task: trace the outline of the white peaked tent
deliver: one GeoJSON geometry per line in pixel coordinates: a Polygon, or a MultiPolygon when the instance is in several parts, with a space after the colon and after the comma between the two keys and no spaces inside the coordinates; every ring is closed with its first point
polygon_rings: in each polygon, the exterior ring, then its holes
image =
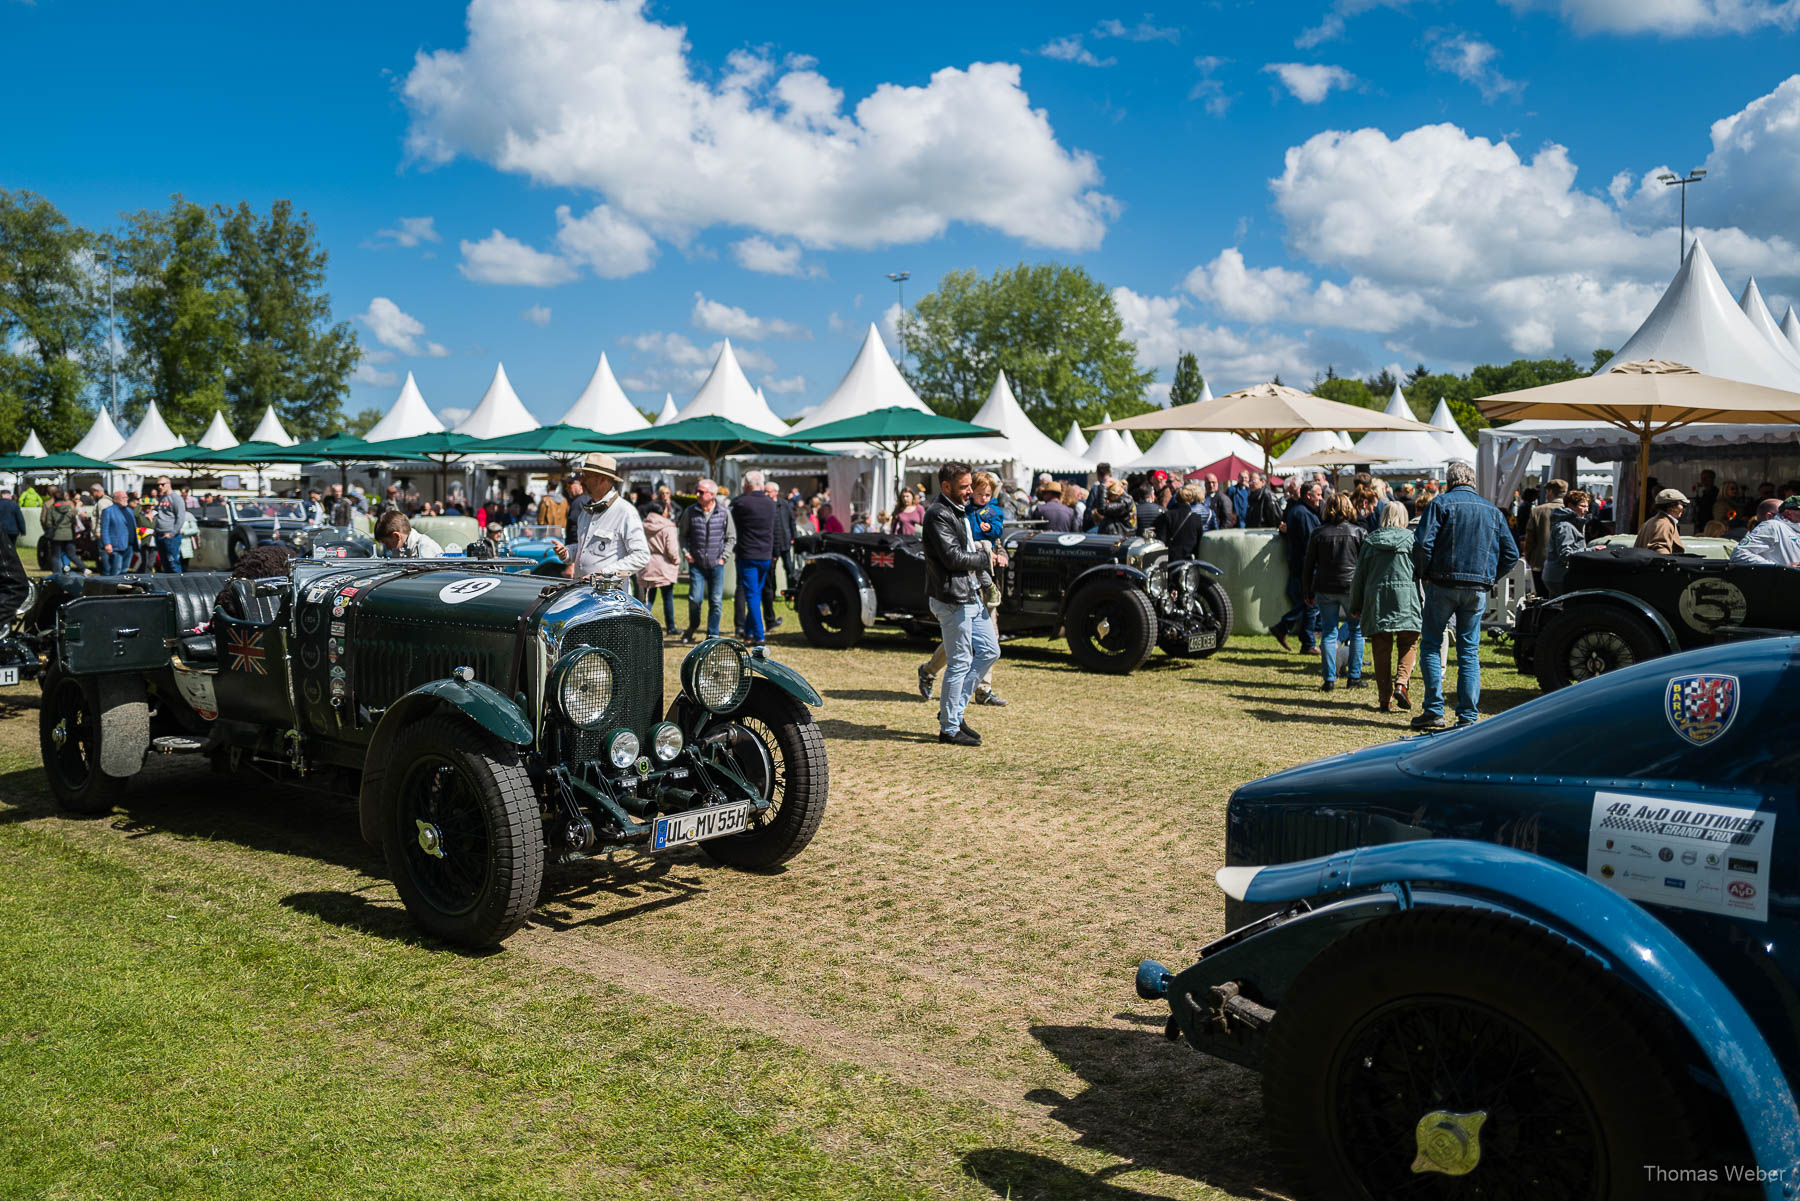
{"type": "Polygon", "coordinates": [[[860,349],[839,383],[818,409],[795,425],[792,431],[796,434],[833,422],[863,415],[874,410],[891,407],[904,407],[924,412],[930,411],[902,376],[888,353],[875,325],[871,323],[860,349]]]}
{"type": "MultiPolygon", "coordinates": [[[[1234,454],[1247,462],[1262,462],[1262,450],[1240,435],[1227,431],[1165,430],[1150,448],[1131,461],[1135,469],[1162,468],[1186,470],[1207,466],[1234,454]]],[[[1203,380],[1202,391],[1196,403],[1204,404],[1215,400],[1210,385],[1203,380]]]]}
{"type": "Polygon", "coordinates": [[[125,438],[117,429],[109,413],[102,407],[84,437],[72,449],[74,453],[81,454],[94,459],[107,460],[124,444],[125,438]]]}
{"type": "Polygon", "coordinates": [[[24,444],[18,453],[19,457],[40,458],[46,457],[48,453],[35,430],[33,429],[28,432],[28,436],[24,444]]]}
{"type": "Polygon", "coordinates": [[[1795,308],[1791,304],[1787,310],[1780,327],[1783,333],[1796,350],[1800,350],[1800,315],[1796,314],[1795,308]]]}
{"type": "Polygon", "coordinates": [[[1783,356],[1796,370],[1800,372],[1800,349],[1792,345],[1769,311],[1757,285],[1755,277],[1751,276],[1739,298],[1739,306],[1751,323],[1783,356]]]}
{"type": "MultiPolygon", "coordinates": [[[[1320,430],[1307,430],[1298,435],[1293,442],[1272,464],[1272,469],[1279,469],[1285,464],[1320,451],[1349,449],[1354,445],[1347,436],[1336,431],[1320,430]]],[[[1261,452],[1255,457],[1250,457],[1251,462],[1257,462],[1261,452]]]]}
{"type": "Polygon", "coordinates": [[[248,440],[255,442],[271,442],[284,446],[291,446],[297,441],[283,427],[271,403],[267,408],[264,415],[248,440]]]}
{"type": "Polygon", "coordinates": [[[679,413],[677,408],[673,401],[672,393],[666,393],[664,405],[652,425],[663,425],[678,419],[679,413]]]}
{"type": "Polygon", "coordinates": [[[483,439],[504,436],[538,428],[540,423],[531,415],[513,389],[501,363],[497,364],[495,373],[485,394],[472,413],[456,426],[453,432],[483,439]]]}
{"type": "Polygon", "coordinates": [[[1000,431],[999,436],[975,439],[949,439],[926,442],[909,455],[910,459],[934,464],[958,459],[976,466],[1000,466],[1002,476],[1013,483],[1029,486],[1038,471],[1087,474],[1091,466],[1079,456],[1073,455],[1032,423],[1001,371],[981,409],[971,419],[972,424],[1000,431]]]}
{"type": "Polygon", "coordinates": [[[778,435],[789,433],[789,426],[773,413],[747,381],[727,338],[710,373],[692,399],[678,411],[677,420],[709,415],[720,416],[757,430],[778,435]]]}
{"type": "Polygon", "coordinates": [[[208,427],[196,444],[209,450],[225,450],[240,444],[231,432],[224,419],[220,410],[215,410],[215,414],[208,427]]]}
{"type": "Polygon", "coordinates": [[[1062,447],[1071,454],[1079,457],[1085,452],[1089,444],[1088,440],[1081,432],[1078,421],[1072,421],[1070,428],[1062,443],[1062,447]]]}
{"type": "MultiPolygon", "coordinates": [[[[1117,474],[1125,465],[1134,463],[1143,456],[1134,439],[1117,430],[1099,430],[1081,458],[1089,464],[1107,463],[1117,474]]],[[[1103,422],[1110,423],[1112,419],[1107,412],[1103,417],[1103,422]]]]}
{"type": "Polygon", "coordinates": [[[388,411],[365,435],[365,440],[372,442],[393,440],[444,431],[445,425],[429,408],[416,384],[413,374],[409,371],[398,397],[388,411]]]}
{"type": "Polygon", "coordinates": [[[631,403],[620,386],[603,351],[592,377],[570,409],[560,419],[560,423],[610,434],[640,430],[648,427],[650,423],[631,403]]]}
{"type": "Polygon", "coordinates": [[[1461,430],[1450,410],[1446,400],[1440,397],[1428,423],[1441,432],[1435,437],[1446,456],[1446,461],[1454,459],[1465,461],[1472,465],[1476,462],[1477,448],[1461,430]]]}
{"type": "Polygon", "coordinates": [[[1633,335],[1617,351],[1602,372],[1629,362],[1652,359],[1683,363],[1705,374],[1792,391],[1800,391],[1800,372],[1753,324],[1730,296],[1699,239],[1691,244],[1686,260],[1655,307],[1633,335]]]}
{"type": "MultiPolygon", "coordinates": [[[[1447,460],[1446,451],[1436,436],[1422,431],[1377,430],[1367,434],[1355,446],[1359,453],[1382,458],[1385,462],[1371,464],[1370,469],[1375,474],[1411,474],[1423,471],[1443,469],[1447,460]]],[[[1384,411],[1388,416],[1412,419],[1414,414],[1397,384],[1384,411]]]]}
{"type": "Polygon", "coordinates": [[[1204,403],[1209,402],[1215,399],[1214,395],[1211,390],[1209,382],[1203,380],[1202,388],[1202,392],[1198,399],[1197,403],[1204,403]]]}
{"type": "Polygon", "coordinates": [[[135,460],[143,455],[170,449],[184,444],[183,440],[170,429],[152,400],[135,430],[112,457],[114,462],[125,462],[135,460]]]}

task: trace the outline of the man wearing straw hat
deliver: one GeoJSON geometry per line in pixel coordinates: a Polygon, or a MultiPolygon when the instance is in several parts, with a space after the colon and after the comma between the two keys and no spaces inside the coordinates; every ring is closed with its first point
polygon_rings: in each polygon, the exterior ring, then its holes
{"type": "Polygon", "coordinates": [[[620,502],[618,486],[622,481],[614,457],[597,451],[586,455],[577,466],[582,490],[575,548],[553,540],[553,549],[564,562],[573,562],[575,578],[604,577],[632,577],[648,563],[651,554],[639,514],[631,504],[620,502]]]}

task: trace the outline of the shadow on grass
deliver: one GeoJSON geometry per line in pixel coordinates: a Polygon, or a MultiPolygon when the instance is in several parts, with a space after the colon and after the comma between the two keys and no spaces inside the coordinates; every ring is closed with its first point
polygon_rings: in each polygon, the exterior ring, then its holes
{"type": "Polygon", "coordinates": [[[500,948],[473,949],[440,942],[424,934],[399,902],[372,900],[354,891],[321,890],[294,893],[282,898],[280,904],[335,926],[390,941],[439,949],[470,959],[485,958],[498,952],[500,948]]]}
{"type": "Polygon", "coordinates": [[[709,891],[699,882],[674,875],[676,869],[719,869],[704,853],[692,848],[686,852],[653,858],[626,852],[595,858],[574,860],[549,868],[531,924],[561,931],[584,926],[601,927],[680,905],[709,891]]]}
{"type": "Polygon", "coordinates": [[[1269,723],[1296,723],[1317,724],[1325,720],[1334,725],[1355,725],[1379,728],[1397,735],[1411,732],[1404,721],[1382,720],[1374,716],[1364,716],[1357,714],[1355,710],[1346,710],[1331,714],[1315,713],[1298,713],[1262,708],[1245,708],[1245,714],[1258,722],[1269,723]]]}
{"type": "Polygon", "coordinates": [[[933,727],[930,731],[922,730],[902,730],[883,725],[865,725],[837,719],[827,719],[817,723],[819,729],[827,740],[838,739],[848,741],[877,741],[927,743],[936,743],[935,719],[926,719],[926,723],[933,727]]]}
{"type": "Polygon", "coordinates": [[[829,700],[856,701],[923,701],[916,690],[906,691],[895,689],[828,689],[823,691],[823,696],[829,700]]]}
{"type": "Polygon", "coordinates": [[[1078,1134],[1077,1144],[1130,1162],[1090,1175],[1047,1158],[1008,1150],[982,1149],[964,1157],[964,1170],[1002,1197],[1090,1197],[1132,1201],[1147,1195],[1107,1181],[1133,1169],[1147,1169],[1199,1181],[1239,1197],[1269,1198],[1273,1175],[1266,1145],[1260,1137],[1260,1084],[1252,1072],[1200,1056],[1164,1038],[1159,1029],[1074,1026],[1036,1026],[1030,1033],[1087,1085],[1073,1098],[1049,1089],[1033,1090],[1025,1099],[1051,1107],[1049,1115],[1078,1134]]]}

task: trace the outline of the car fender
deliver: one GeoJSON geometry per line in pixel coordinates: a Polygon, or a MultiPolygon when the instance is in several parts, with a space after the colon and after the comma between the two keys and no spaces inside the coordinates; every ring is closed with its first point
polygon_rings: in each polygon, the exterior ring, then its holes
{"type": "Polygon", "coordinates": [[[1106,580],[1119,579],[1132,581],[1148,591],[1148,575],[1142,569],[1119,563],[1105,563],[1084,570],[1070,583],[1064,595],[1061,612],[1065,617],[1072,599],[1084,588],[1106,580]]]}
{"type": "MultiPolygon", "coordinates": [[[[1279,866],[1222,868],[1218,874],[1220,888],[1235,899],[1255,903],[1283,902],[1366,889],[1387,889],[1402,907],[1416,903],[1470,903],[1517,915],[1562,936],[1598,956],[1664,1007],[1693,1037],[1729,1095],[1759,1166],[1782,1169],[1767,1188],[1769,1197],[1782,1197],[1780,1180],[1800,1179],[1800,1113],[1779,1062],[1749,1014],[1711,968],[1691,949],[1643,907],[1566,866],[1532,854],[1484,842],[1440,839],[1386,844],[1279,866]]],[[[1240,943],[1242,954],[1268,933],[1240,943]]]]}
{"type": "Polygon", "coordinates": [[[878,604],[877,594],[870,580],[859,564],[849,556],[836,552],[822,552],[811,556],[803,573],[801,582],[815,571],[840,571],[846,574],[859,595],[862,624],[866,627],[876,623],[878,604]]]}
{"type": "Polygon", "coordinates": [[[529,746],[533,740],[532,726],[519,706],[491,686],[477,681],[463,681],[452,678],[429,682],[403,695],[384,711],[365,754],[365,766],[358,798],[360,831],[364,839],[372,845],[380,845],[383,815],[380,803],[390,747],[400,730],[441,707],[462,713],[482,729],[515,746],[529,746]]]}
{"type": "Polygon", "coordinates": [[[780,661],[753,656],[749,660],[751,673],[769,681],[786,693],[810,707],[819,707],[823,705],[822,697],[798,671],[780,661]]]}
{"type": "Polygon", "coordinates": [[[1166,566],[1171,572],[1179,568],[1196,567],[1217,578],[1222,578],[1224,574],[1222,569],[1207,561],[1194,559],[1186,560],[1170,560],[1166,566]]]}
{"type": "Polygon", "coordinates": [[[1550,614],[1562,612],[1572,602],[1581,601],[1585,603],[1617,606],[1625,609],[1651,623],[1664,640],[1667,653],[1675,653],[1682,648],[1673,628],[1663,615],[1640,598],[1625,592],[1608,589],[1588,589],[1563,594],[1542,602],[1537,608],[1536,630],[1541,631],[1550,614]]]}

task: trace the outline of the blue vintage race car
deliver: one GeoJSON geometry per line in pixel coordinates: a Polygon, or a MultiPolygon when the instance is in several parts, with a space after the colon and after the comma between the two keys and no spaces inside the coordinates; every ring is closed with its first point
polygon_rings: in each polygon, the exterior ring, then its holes
{"type": "Polygon", "coordinates": [[[1136,977],[1140,996],[1169,1002],[1168,1033],[1211,1055],[1260,1069],[1269,1137],[1300,1198],[1665,1198],[1800,1195],[1800,1121],[1793,1094],[1800,1069],[1800,741],[1790,727],[1800,687],[1800,638],[1784,637],[1712,647],[1639,664],[1546,696],[1468,729],[1405,740],[1304,765],[1240,787],[1229,802],[1226,865],[1218,874],[1231,930],[1178,974],[1146,961],[1136,977]]]}
{"type": "Polygon", "coordinates": [[[564,570],[564,562],[556,553],[554,544],[565,540],[565,532],[562,527],[551,525],[534,525],[521,523],[506,527],[502,532],[499,553],[505,556],[530,560],[536,565],[531,569],[534,574],[561,575],[564,570]]]}

